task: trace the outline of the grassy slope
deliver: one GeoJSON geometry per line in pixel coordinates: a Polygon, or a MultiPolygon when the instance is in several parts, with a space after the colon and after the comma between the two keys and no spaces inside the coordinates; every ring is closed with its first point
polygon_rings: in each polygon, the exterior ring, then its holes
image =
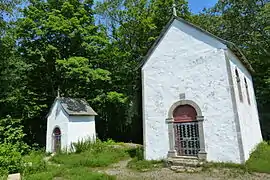
{"type": "Polygon", "coordinates": [[[251,154],[249,160],[244,164],[224,163],[207,163],[204,165],[204,169],[215,168],[230,168],[243,170],[245,172],[251,172],[270,173],[270,145],[266,142],[261,142],[257,147],[251,154]]]}
{"type": "Polygon", "coordinates": [[[61,154],[54,157],[52,159],[53,162],[59,164],[64,164],[65,166],[72,167],[76,167],[80,166],[87,167],[105,167],[113,163],[115,163],[122,159],[127,157],[127,153],[121,149],[115,149],[111,148],[111,149],[100,151],[102,152],[94,153],[90,151],[83,152],[79,154],[61,154]]]}
{"type": "Polygon", "coordinates": [[[59,179],[72,180],[113,180],[116,178],[115,177],[95,172],[92,172],[89,168],[83,167],[79,167],[81,166],[76,167],[68,168],[64,166],[56,167],[51,166],[47,168],[46,171],[39,172],[32,174],[28,174],[22,179],[31,180],[47,180],[55,178],[61,180],[59,179]]]}
{"type": "MultiPolygon", "coordinates": [[[[244,172],[255,172],[266,173],[270,173],[270,144],[266,143],[267,142],[262,142],[262,143],[258,145],[256,149],[251,155],[249,159],[245,164],[241,165],[242,164],[224,163],[207,163],[203,166],[205,170],[215,168],[229,168],[238,169],[244,172]]],[[[139,171],[144,171],[151,170],[156,168],[160,168],[162,165],[162,161],[147,161],[143,160],[142,155],[143,153],[141,149],[137,149],[133,154],[133,160],[128,163],[128,168],[133,169],[139,171]]]]}
{"type": "Polygon", "coordinates": [[[259,144],[255,151],[251,154],[250,158],[246,163],[246,167],[251,171],[266,173],[270,173],[270,146],[268,143],[264,142],[260,144],[259,144]]]}
{"type": "MultiPolygon", "coordinates": [[[[99,142],[96,144],[81,145],[80,153],[73,153],[67,154],[63,153],[55,156],[50,160],[54,165],[49,165],[42,160],[46,156],[40,152],[35,152],[24,158],[25,162],[32,162],[32,166],[29,166],[24,169],[24,175],[23,179],[30,180],[44,180],[56,178],[58,179],[77,180],[83,179],[88,180],[88,179],[95,180],[111,180],[116,179],[116,177],[94,172],[93,173],[93,168],[98,167],[106,167],[112,164],[129,157],[134,158],[128,164],[128,168],[138,171],[147,171],[162,167],[162,161],[149,161],[143,160],[143,152],[142,148],[130,149],[124,148],[116,148],[112,146],[112,143],[103,143],[99,142]]],[[[224,163],[209,163],[204,166],[207,168],[237,168],[245,171],[270,173],[270,146],[263,141],[251,155],[250,159],[244,165],[240,165],[224,163]]]]}
{"type": "Polygon", "coordinates": [[[141,147],[139,148],[129,150],[129,154],[133,159],[128,163],[127,167],[134,170],[142,172],[149,171],[153,170],[154,169],[162,167],[164,165],[163,162],[164,161],[150,161],[144,160],[143,152],[143,148],[141,147]]]}
{"type": "Polygon", "coordinates": [[[111,180],[115,179],[115,177],[96,172],[93,172],[92,168],[97,167],[105,167],[109,165],[117,162],[128,157],[128,153],[126,148],[113,148],[112,143],[96,141],[98,142],[94,144],[89,142],[84,143],[80,143],[77,147],[79,152],[75,153],[61,153],[53,157],[50,161],[51,165],[43,161],[44,155],[40,152],[34,152],[28,156],[24,157],[25,162],[30,162],[33,164],[25,168],[23,174],[23,180],[46,180],[56,178],[56,179],[75,180],[111,180]]]}

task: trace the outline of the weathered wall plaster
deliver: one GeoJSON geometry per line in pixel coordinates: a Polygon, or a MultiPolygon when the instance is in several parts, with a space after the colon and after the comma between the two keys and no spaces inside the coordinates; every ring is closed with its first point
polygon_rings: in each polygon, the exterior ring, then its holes
{"type": "Polygon", "coordinates": [[[244,160],[247,160],[249,158],[250,154],[254,149],[258,143],[262,142],[262,138],[260,126],[258,113],[256,99],[253,84],[252,77],[251,75],[246,69],[236,56],[229,50],[227,52],[228,57],[230,61],[230,65],[234,89],[237,108],[239,119],[241,131],[243,145],[244,155],[244,160]],[[237,87],[237,84],[235,70],[237,68],[239,74],[241,86],[242,96],[243,94],[243,102],[240,101],[239,95],[239,91],[237,87]],[[244,78],[246,78],[248,86],[250,99],[251,102],[250,105],[248,103],[246,89],[245,87],[244,78]]]}
{"type": "Polygon", "coordinates": [[[47,119],[47,127],[46,148],[46,152],[52,152],[53,150],[53,141],[52,137],[53,131],[55,127],[59,127],[61,131],[61,146],[62,150],[70,150],[70,146],[72,142],[78,142],[78,140],[83,140],[90,138],[95,138],[93,139],[94,141],[96,137],[95,122],[95,117],[93,116],[70,116],[67,114],[57,100],[54,104],[52,109],[47,119]]]}
{"type": "Polygon", "coordinates": [[[179,98],[179,93],[185,93],[185,98],[196,102],[200,107],[205,118],[204,125],[204,132],[207,156],[207,161],[226,162],[231,162],[240,163],[239,149],[232,107],[232,103],[224,53],[225,45],[201,32],[181,22],[175,20],[146,63],[142,68],[143,104],[144,134],[145,159],[161,159],[166,158],[169,149],[168,128],[165,122],[169,109],[179,98]]]}
{"type": "Polygon", "coordinates": [[[46,147],[46,152],[52,152],[53,148],[53,141],[52,137],[53,131],[55,127],[59,127],[61,131],[61,148],[64,150],[68,145],[68,125],[69,119],[68,121],[68,116],[65,112],[62,107],[59,103],[59,101],[56,101],[49,116],[48,115],[47,124],[47,128],[46,147]]]}
{"type": "Polygon", "coordinates": [[[96,135],[95,124],[95,120],[94,116],[71,116],[70,119],[70,121],[68,125],[68,129],[69,135],[68,140],[68,144],[70,144],[73,142],[78,142],[78,140],[86,140],[90,138],[94,140],[95,140],[96,135]]]}

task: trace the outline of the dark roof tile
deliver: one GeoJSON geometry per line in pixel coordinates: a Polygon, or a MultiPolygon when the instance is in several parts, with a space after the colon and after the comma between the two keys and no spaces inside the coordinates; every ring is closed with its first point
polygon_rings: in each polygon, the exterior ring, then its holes
{"type": "Polygon", "coordinates": [[[61,105],[66,112],[68,114],[72,116],[85,116],[89,115],[94,116],[98,114],[90,107],[90,106],[87,101],[83,99],[73,98],[66,98],[60,97],[62,98],[58,98],[60,102],[61,105]]]}

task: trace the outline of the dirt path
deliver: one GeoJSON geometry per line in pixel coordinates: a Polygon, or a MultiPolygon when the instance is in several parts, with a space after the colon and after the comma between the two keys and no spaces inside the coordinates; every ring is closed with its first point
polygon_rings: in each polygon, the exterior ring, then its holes
{"type": "Polygon", "coordinates": [[[121,161],[105,169],[98,171],[111,175],[116,175],[118,180],[174,180],[269,180],[270,178],[270,174],[266,174],[252,173],[254,174],[245,173],[235,169],[213,169],[208,171],[204,171],[199,173],[177,173],[167,168],[160,168],[152,171],[146,172],[139,172],[132,170],[131,170],[126,167],[128,163],[131,159],[127,159],[129,160],[121,161]]]}

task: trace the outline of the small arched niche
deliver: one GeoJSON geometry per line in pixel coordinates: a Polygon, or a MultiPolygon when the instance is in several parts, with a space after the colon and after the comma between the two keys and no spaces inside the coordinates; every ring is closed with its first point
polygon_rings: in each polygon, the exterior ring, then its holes
{"type": "Polygon", "coordinates": [[[61,149],[61,131],[59,127],[55,127],[53,131],[52,137],[53,141],[53,152],[59,152],[61,149]]]}

